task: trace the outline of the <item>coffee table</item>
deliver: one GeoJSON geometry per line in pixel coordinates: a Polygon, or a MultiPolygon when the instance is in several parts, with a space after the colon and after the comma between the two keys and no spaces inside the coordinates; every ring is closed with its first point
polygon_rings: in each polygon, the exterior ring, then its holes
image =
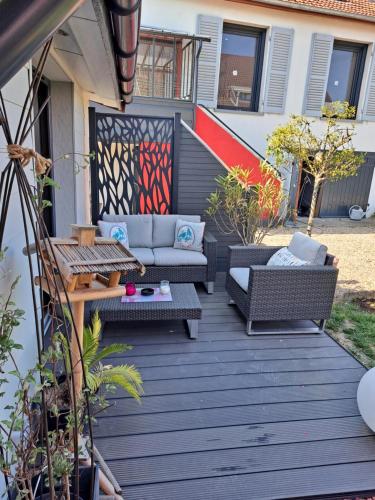
{"type": "MultiPolygon", "coordinates": [[[[202,312],[202,307],[195,289],[194,284],[188,283],[170,283],[172,301],[166,302],[150,302],[128,303],[122,303],[120,298],[116,298],[104,299],[93,302],[91,310],[98,309],[102,322],[112,321],[175,320],[181,319],[187,321],[190,338],[194,339],[198,338],[198,323],[201,318],[202,312]]],[[[159,286],[153,285],[141,284],[142,288],[159,286]]]]}

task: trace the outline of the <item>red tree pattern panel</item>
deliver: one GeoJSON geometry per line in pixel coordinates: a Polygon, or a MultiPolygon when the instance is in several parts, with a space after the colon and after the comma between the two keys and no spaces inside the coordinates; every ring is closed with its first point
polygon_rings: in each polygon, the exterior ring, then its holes
{"type": "Polygon", "coordinates": [[[171,202],[172,167],[171,164],[171,143],[152,143],[144,142],[140,144],[140,164],[141,174],[138,179],[139,191],[139,209],[140,213],[152,213],[167,214],[170,212],[171,202]]]}
{"type": "Polygon", "coordinates": [[[139,214],[148,213],[167,214],[171,212],[171,199],[174,119],[123,115],[113,115],[98,113],[96,117],[96,138],[97,142],[96,169],[93,176],[94,188],[98,195],[92,198],[98,200],[97,215],[99,219],[103,213],[126,214],[139,214]]]}

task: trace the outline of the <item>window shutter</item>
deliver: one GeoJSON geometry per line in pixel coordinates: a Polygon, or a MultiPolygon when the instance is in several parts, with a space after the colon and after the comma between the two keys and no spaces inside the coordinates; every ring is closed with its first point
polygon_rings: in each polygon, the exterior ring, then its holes
{"type": "Polygon", "coordinates": [[[307,76],[303,113],[312,116],[321,116],[321,108],[325,102],[325,97],[328,79],[334,39],[333,36],[319,33],[314,33],[312,37],[309,65],[307,76]]]}
{"type": "Polygon", "coordinates": [[[198,33],[201,35],[211,37],[211,42],[203,42],[201,51],[198,62],[197,97],[197,102],[208,107],[216,107],[217,103],[218,86],[218,82],[220,66],[220,59],[222,36],[223,20],[219,17],[200,15],[198,17],[198,33]]]}
{"type": "Polygon", "coordinates": [[[264,107],[264,112],[277,113],[282,113],[284,112],[287,93],[289,72],[290,66],[294,34],[294,30],[280,27],[272,27],[271,36],[265,92],[264,107]]]}
{"type": "Polygon", "coordinates": [[[375,51],[373,46],[373,50],[367,86],[365,98],[362,119],[370,121],[375,121],[375,51]]]}

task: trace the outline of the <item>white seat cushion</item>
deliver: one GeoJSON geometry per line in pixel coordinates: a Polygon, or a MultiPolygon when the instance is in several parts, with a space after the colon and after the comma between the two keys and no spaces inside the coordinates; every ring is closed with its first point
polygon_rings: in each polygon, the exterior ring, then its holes
{"type": "Polygon", "coordinates": [[[247,293],[248,291],[249,276],[250,270],[251,269],[243,267],[239,267],[237,268],[230,268],[230,274],[232,277],[243,290],[247,293]]]}
{"type": "Polygon", "coordinates": [[[130,252],[143,264],[146,266],[149,265],[153,265],[155,262],[153,250],[148,248],[143,248],[137,247],[139,248],[130,248],[130,252]]]}
{"type": "Polygon", "coordinates": [[[169,247],[165,247],[161,248],[154,248],[155,266],[165,266],[188,265],[207,265],[207,260],[206,256],[202,253],[194,251],[186,250],[176,249],[169,247]]]}
{"type": "Polygon", "coordinates": [[[110,222],[126,222],[129,242],[129,246],[135,248],[152,248],[152,236],[153,220],[151,214],[129,215],[123,214],[119,215],[111,214],[103,214],[103,220],[110,222]]]}
{"type": "Polygon", "coordinates": [[[293,236],[288,248],[290,252],[300,259],[306,261],[310,264],[315,265],[324,265],[327,253],[327,247],[324,245],[304,234],[300,232],[296,232],[293,236]]]}
{"type": "Polygon", "coordinates": [[[176,214],[166,215],[152,214],[153,222],[153,241],[152,246],[153,248],[160,247],[173,247],[175,239],[176,220],[181,219],[186,220],[190,222],[200,222],[201,219],[199,215],[178,215],[176,214]]]}

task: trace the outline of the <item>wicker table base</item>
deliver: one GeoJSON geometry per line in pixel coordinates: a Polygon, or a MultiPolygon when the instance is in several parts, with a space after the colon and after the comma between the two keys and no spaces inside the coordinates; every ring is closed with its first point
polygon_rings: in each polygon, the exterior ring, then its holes
{"type": "MultiPolygon", "coordinates": [[[[168,302],[122,303],[120,298],[105,299],[93,302],[92,306],[92,310],[98,309],[102,322],[113,321],[166,320],[187,320],[190,338],[195,339],[198,337],[198,322],[202,314],[202,308],[197,294],[194,285],[190,283],[175,283],[170,285],[171,289],[172,301],[168,302]]],[[[158,285],[144,285],[143,287],[156,286],[158,285]]]]}

